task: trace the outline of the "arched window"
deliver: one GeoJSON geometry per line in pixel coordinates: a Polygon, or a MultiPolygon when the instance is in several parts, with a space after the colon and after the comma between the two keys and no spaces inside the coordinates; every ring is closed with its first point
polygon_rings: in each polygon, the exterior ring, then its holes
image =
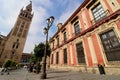
{"type": "Polygon", "coordinates": [[[29,16],[28,15],[28,13],[26,13],[25,17],[29,16]]]}

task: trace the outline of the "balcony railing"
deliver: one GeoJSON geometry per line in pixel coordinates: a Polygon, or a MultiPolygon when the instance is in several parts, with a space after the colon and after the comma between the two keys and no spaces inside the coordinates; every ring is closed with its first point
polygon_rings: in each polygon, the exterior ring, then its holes
{"type": "Polygon", "coordinates": [[[101,14],[92,20],[91,23],[94,24],[100,21],[106,17],[109,16],[110,12],[109,14],[109,10],[104,11],[102,14],[101,14]],[[103,14],[104,16],[102,16],[103,14]],[[104,15],[104,14],[105,14],[106,15],[104,15]]]}

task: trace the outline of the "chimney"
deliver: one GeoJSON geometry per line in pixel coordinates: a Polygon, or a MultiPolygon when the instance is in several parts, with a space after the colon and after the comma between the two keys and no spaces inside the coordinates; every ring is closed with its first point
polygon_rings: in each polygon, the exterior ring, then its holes
{"type": "Polygon", "coordinates": [[[61,29],[62,25],[62,23],[58,23],[57,28],[58,26],[58,30],[61,29]]]}

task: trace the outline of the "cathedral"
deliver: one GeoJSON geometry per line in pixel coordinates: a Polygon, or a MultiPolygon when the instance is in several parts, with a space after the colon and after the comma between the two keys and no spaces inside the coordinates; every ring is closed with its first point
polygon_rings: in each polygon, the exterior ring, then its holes
{"type": "Polygon", "coordinates": [[[1,65],[5,62],[3,61],[10,59],[8,60],[12,60],[19,63],[21,59],[23,51],[27,37],[29,31],[30,25],[32,21],[33,16],[32,9],[32,2],[29,3],[31,4],[28,4],[25,8],[24,10],[23,7],[20,11],[20,12],[16,21],[13,28],[11,30],[7,36],[5,36],[0,34],[0,66],[3,66],[1,65]]]}

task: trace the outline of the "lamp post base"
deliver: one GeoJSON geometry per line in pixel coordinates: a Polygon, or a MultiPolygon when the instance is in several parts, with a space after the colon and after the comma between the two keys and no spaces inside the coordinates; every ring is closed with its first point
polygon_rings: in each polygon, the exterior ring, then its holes
{"type": "Polygon", "coordinates": [[[41,79],[46,79],[47,77],[46,78],[47,74],[45,73],[41,73],[40,78],[41,79]]]}

